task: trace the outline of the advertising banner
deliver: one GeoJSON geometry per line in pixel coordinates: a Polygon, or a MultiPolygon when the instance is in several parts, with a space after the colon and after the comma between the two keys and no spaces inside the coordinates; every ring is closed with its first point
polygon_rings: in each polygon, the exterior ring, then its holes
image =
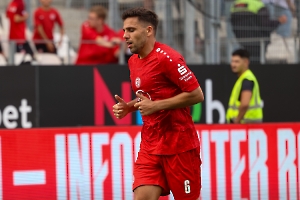
{"type": "Polygon", "coordinates": [[[37,113],[38,111],[36,106],[37,100],[36,85],[37,79],[35,71],[36,67],[1,67],[0,70],[0,128],[14,129],[15,128],[31,128],[37,126],[37,113]]]}
{"type": "MultiPolygon", "coordinates": [[[[135,95],[131,88],[131,83],[129,77],[129,71],[127,65],[107,65],[103,66],[32,66],[4,67],[0,68],[0,128],[12,129],[17,128],[48,127],[119,125],[142,125],[142,120],[139,112],[131,113],[122,120],[116,120],[112,112],[112,107],[116,102],[114,95],[117,94],[127,101],[134,99],[135,95]]],[[[263,122],[300,122],[300,106],[298,106],[300,97],[300,79],[295,75],[300,74],[300,67],[296,65],[259,65],[250,67],[256,76],[259,83],[263,105],[263,122]]],[[[191,107],[191,113],[193,120],[196,124],[224,124],[229,97],[237,76],[231,72],[230,66],[224,65],[188,65],[196,76],[204,93],[205,99],[201,104],[197,104],[191,107]]]]}
{"type": "MultiPolygon", "coordinates": [[[[132,185],[133,179],[132,175],[134,163],[139,149],[141,126],[121,126],[119,127],[92,127],[68,128],[0,130],[0,199],[37,200],[43,199],[64,200],[133,200],[132,185]]],[[[295,124],[230,125],[195,125],[201,142],[202,174],[202,182],[201,199],[206,200],[233,200],[237,199],[250,200],[274,200],[278,199],[299,200],[300,160],[300,123],[295,124]]],[[[161,200],[173,200],[171,195],[167,197],[162,197],[161,200]]]]}

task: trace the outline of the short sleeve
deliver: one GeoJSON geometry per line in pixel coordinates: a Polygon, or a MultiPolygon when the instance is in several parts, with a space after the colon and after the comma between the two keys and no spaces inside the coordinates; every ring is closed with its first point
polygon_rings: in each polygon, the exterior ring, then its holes
{"type": "Polygon", "coordinates": [[[241,91],[246,91],[244,90],[252,91],[254,86],[254,82],[247,79],[244,79],[242,83],[242,87],[241,91]]]}
{"type": "Polygon", "coordinates": [[[11,20],[13,20],[14,15],[17,14],[17,10],[18,8],[16,4],[12,3],[8,6],[8,7],[6,11],[6,16],[11,20]]]}
{"type": "Polygon", "coordinates": [[[167,78],[176,85],[184,92],[191,92],[199,87],[199,84],[193,72],[189,69],[181,55],[169,56],[168,54],[164,54],[163,56],[162,54],[162,62],[164,70],[164,73],[167,78]]]}
{"type": "Polygon", "coordinates": [[[42,21],[40,20],[40,16],[38,10],[36,10],[34,14],[34,23],[35,27],[39,27],[37,26],[42,25],[42,21]]]}
{"type": "Polygon", "coordinates": [[[87,23],[84,23],[82,26],[82,39],[85,40],[95,40],[98,36],[97,32],[91,28],[89,27],[87,23]]]}
{"type": "Polygon", "coordinates": [[[55,10],[56,15],[57,17],[56,16],[56,21],[59,25],[61,28],[63,26],[63,22],[61,16],[58,11],[55,10]]]}

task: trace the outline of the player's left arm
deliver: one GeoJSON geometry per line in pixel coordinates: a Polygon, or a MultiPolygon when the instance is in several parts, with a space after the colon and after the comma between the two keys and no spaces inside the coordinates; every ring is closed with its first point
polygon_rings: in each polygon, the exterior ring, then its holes
{"type": "Polygon", "coordinates": [[[248,109],[252,95],[252,91],[248,90],[243,90],[241,93],[241,99],[240,103],[241,101],[239,108],[238,107],[239,112],[237,117],[234,121],[234,123],[235,123],[239,124],[244,117],[244,116],[248,109]]]}
{"type": "MultiPolygon", "coordinates": [[[[164,75],[182,91],[182,93],[166,99],[161,100],[153,101],[137,93],[137,95],[142,101],[135,104],[135,107],[139,109],[142,115],[149,115],[153,113],[161,110],[165,110],[181,108],[187,107],[198,103],[204,101],[204,96],[200,86],[193,72],[189,69],[184,60],[182,56],[175,54],[171,56],[167,54],[161,54],[161,65],[164,69],[163,71],[164,75]]],[[[160,51],[160,49],[157,50],[160,51]]]]}
{"type": "Polygon", "coordinates": [[[137,98],[138,96],[141,100],[141,101],[135,104],[134,107],[140,110],[141,115],[149,115],[156,112],[161,110],[165,110],[181,108],[187,107],[198,103],[203,101],[204,100],[204,96],[202,91],[200,87],[199,87],[194,90],[190,92],[183,92],[173,97],[161,100],[153,101],[152,101],[146,97],[138,93],[137,94],[137,98]]]}
{"type": "Polygon", "coordinates": [[[252,95],[253,88],[254,86],[254,82],[247,79],[245,79],[244,81],[243,79],[242,85],[240,97],[240,101],[239,112],[237,117],[234,121],[234,123],[240,123],[243,118],[249,107],[252,95]]]}
{"type": "Polygon", "coordinates": [[[59,26],[60,35],[60,39],[58,45],[60,46],[62,42],[64,34],[65,34],[64,26],[63,21],[59,13],[59,12],[56,11],[56,15],[57,15],[56,19],[59,26]]]}

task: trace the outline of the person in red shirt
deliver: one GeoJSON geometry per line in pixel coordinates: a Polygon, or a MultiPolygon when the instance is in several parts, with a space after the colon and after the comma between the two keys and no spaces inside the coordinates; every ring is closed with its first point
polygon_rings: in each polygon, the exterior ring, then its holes
{"type": "Polygon", "coordinates": [[[42,7],[37,8],[34,13],[34,22],[35,28],[33,37],[34,43],[35,41],[36,48],[39,52],[43,52],[56,53],[56,48],[54,43],[53,42],[53,31],[55,23],[59,24],[60,30],[60,36],[61,34],[59,45],[62,41],[63,35],[64,35],[64,31],[63,22],[59,13],[57,10],[51,7],[52,0],[40,0],[41,6],[42,7]]]}
{"type": "Polygon", "coordinates": [[[26,40],[25,32],[26,26],[26,21],[28,17],[28,13],[26,12],[25,7],[23,0],[12,0],[8,6],[6,11],[6,15],[8,18],[10,22],[10,24],[9,39],[16,42],[16,51],[18,52],[22,52],[30,54],[33,58],[33,52],[29,44],[26,40]]]}
{"type": "Polygon", "coordinates": [[[113,30],[107,25],[105,23],[107,12],[105,8],[99,5],[91,7],[88,17],[88,21],[84,22],[81,28],[81,42],[78,53],[78,57],[76,63],[76,64],[80,65],[93,64],[101,64],[116,63],[118,62],[119,50],[118,44],[122,41],[113,30]]]}
{"type": "Polygon", "coordinates": [[[128,63],[132,88],[138,98],[126,103],[122,98],[117,95],[115,97],[118,103],[113,106],[114,115],[119,119],[121,119],[131,112],[139,110],[142,116],[143,122],[143,126],[141,132],[141,139],[140,150],[134,166],[134,177],[133,188],[135,199],[145,199],[158,200],[159,196],[168,195],[171,190],[176,200],[195,200],[200,198],[201,181],[200,180],[200,143],[192,119],[189,106],[202,102],[204,99],[202,91],[196,78],[192,71],[188,68],[183,57],[176,51],[170,47],[156,41],[155,36],[158,23],[158,16],[153,12],[144,8],[133,8],[124,12],[122,16],[123,22],[124,38],[130,50],[134,55],[131,56],[128,63]]]}

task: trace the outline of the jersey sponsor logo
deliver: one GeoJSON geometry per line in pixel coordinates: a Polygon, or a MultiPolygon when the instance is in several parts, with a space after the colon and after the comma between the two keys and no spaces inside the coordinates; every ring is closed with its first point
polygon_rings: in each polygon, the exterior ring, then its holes
{"type": "Polygon", "coordinates": [[[51,13],[53,14],[50,14],[49,18],[52,20],[55,20],[56,17],[55,14],[51,13]]]}
{"type": "Polygon", "coordinates": [[[13,6],[9,8],[9,11],[13,13],[15,13],[17,11],[17,7],[15,6],[13,6]]]}
{"type": "Polygon", "coordinates": [[[178,73],[179,71],[180,75],[185,75],[183,74],[187,73],[187,70],[185,66],[178,64],[178,73]]]}
{"type": "Polygon", "coordinates": [[[137,88],[140,88],[141,84],[141,80],[138,76],[135,80],[135,84],[137,88]]]}

